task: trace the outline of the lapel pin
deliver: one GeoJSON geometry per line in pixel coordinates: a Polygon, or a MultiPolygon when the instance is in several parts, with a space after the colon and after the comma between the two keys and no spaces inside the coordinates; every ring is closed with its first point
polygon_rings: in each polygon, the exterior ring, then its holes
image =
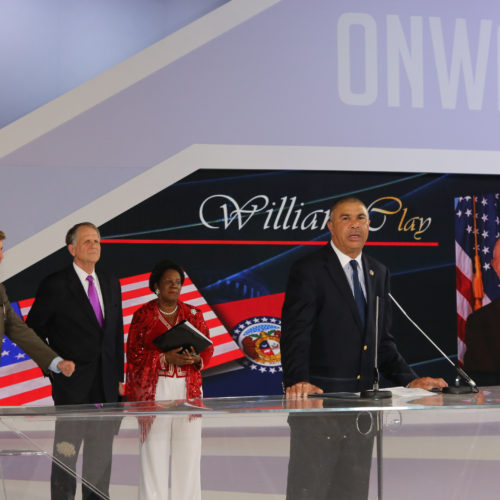
{"type": "Polygon", "coordinates": [[[374,272],[371,268],[369,271],[370,276],[374,276],[374,272]]]}

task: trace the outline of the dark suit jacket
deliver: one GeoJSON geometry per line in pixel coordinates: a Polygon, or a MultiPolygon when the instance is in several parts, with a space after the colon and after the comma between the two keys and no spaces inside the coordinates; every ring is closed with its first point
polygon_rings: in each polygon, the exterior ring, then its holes
{"type": "Polygon", "coordinates": [[[464,359],[464,370],[480,385],[497,385],[500,381],[500,299],[497,299],[489,304],[479,309],[468,316],[466,324],[465,341],[467,347],[464,359]]]}
{"type": "Polygon", "coordinates": [[[399,353],[390,331],[391,319],[391,306],[389,296],[389,274],[387,268],[364,253],[362,257],[367,296],[366,328],[363,328],[350,285],[335,253],[329,243],[318,251],[299,260],[291,267],[282,314],[282,326],[281,349],[284,383],[287,387],[301,381],[308,381],[329,392],[342,391],[356,392],[372,388],[374,376],[374,367],[376,296],[379,296],[379,337],[378,360],[380,373],[396,385],[406,385],[417,376],[399,353]]]}
{"type": "Polygon", "coordinates": [[[11,306],[4,286],[0,283],[0,346],[4,335],[5,334],[36,362],[46,374],[48,372],[48,368],[53,359],[58,355],[44,343],[40,339],[33,330],[28,327],[16,313],[11,306]]]}
{"type": "Polygon", "coordinates": [[[120,286],[118,281],[99,271],[97,273],[103,298],[105,322],[104,329],[100,328],[87,295],[72,265],[44,279],[40,285],[33,305],[27,318],[27,322],[38,334],[43,339],[65,359],[72,360],[77,364],[74,374],[68,378],[61,375],[54,375],[52,379],[53,397],[55,404],[78,404],[89,403],[88,397],[95,377],[100,374],[102,378],[102,385],[106,402],[116,402],[118,398],[118,383],[123,380],[123,351],[124,341],[120,286]]]}

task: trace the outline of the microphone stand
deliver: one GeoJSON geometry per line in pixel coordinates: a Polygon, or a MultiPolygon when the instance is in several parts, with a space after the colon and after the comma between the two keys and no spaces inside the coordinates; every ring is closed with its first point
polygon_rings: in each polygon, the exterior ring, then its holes
{"type": "Polygon", "coordinates": [[[441,354],[455,369],[457,373],[454,386],[444,387],[442,390],[443,393],[454,394],[462,394],[474,392],[479,392],[476,383],[466,374],[464,370],[454,363],[426,333],[414,322],[394,297],[389,293],[388,295],[393,302],[410,322],[441,354]],[[460,379],[463,379],[468,385],[460,385],[460,379]]]}
{"type": "Polygon", "coordinates": [[[379,390],[379,381],[378,358],[378,337],[379,315],[379,296],[376,296],[376,310],[375,333],[375,352],[374,375],[374,381],[372,390],[366,390],[360,392],[360,398],[372,399],[375,400],[391,398],[393,394],[389,391],[385,390],[379,390]]]}
{"type": "MultiPolygon", "coordinates": [[[[379,323],[379,301],[380,297],[376,295],[375,340],[374,371],[374,381],[372,390],[360,391],[360,399],[365,399],[378,400],[392,398],[392,391],[382,390],[379,389],[378,351],[379,323]]],[[[383,412],[379,409],[376,413],[376,431],[377,467],[377,479],[378,499],[382,500],[383,496],[383,466],[382,435],[383,423],[382,418],[383,412]]]]}

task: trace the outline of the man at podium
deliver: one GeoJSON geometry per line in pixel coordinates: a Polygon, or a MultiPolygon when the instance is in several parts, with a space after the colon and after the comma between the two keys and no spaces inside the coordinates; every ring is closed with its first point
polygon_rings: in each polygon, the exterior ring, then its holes
{"type": "MultiPolygon", "coordinates": [[[[427,389],[446,387],[447,383],[441,378],[419,377],[401,356],[390,332],[391,312],[389,274],[386,266],[362,252],[370,230],[367,207],[356,197],[339,199],[332,207],[328,223],[331,239],[324,247],[294,263],[290,271],[282,314],[281,348],[284,386],[288,400],[304,398],[313,393],[334,392],[359,392],[372,389],[375,375],[375,349],[378,350],[378,367],[383,376],[396,385],[427,389]],[[376,343],[376,331],[378,331],[378,347],[376,343]],[[375,324],[378,316],[378,330],[375,324]]],[[[291,431],[291,445],[287,499],[322,498],[361,499],[367,496],[374,427],[373,416],[367,412],[339,415],[325,414],[292,414],[289,420],[291,431]]]]}
{"type": "Polygon", "coordinates": [[[290,272],[282,314],[282,330],[281,347],[284,384],[288,397],[303,397],[316,392],[358,392],[372,388],[374,372],[376,297],[379,297],[378,326],[379,337],[378,356],[380,373],[395,384],[426,389],[441,388],[447,385],[444,380],[427,377],[419,378],[399,353],[393,337],[390,332],[391,312],[389,293],[389,275],[387,267],[362,252],[370,230],[367,207],[356,197],[339,199],[332,207],[328,226],[332,239],[319,250],[294,263],[290,272]]]}

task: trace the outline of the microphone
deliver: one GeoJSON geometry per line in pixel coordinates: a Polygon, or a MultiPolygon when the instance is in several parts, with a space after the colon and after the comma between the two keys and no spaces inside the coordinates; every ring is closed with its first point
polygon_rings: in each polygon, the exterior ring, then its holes
{"type": "Polygon", "coordinates": [[[379,315],[379,296],[376,296],[376,308],[375,331],[375,351],[374,374],[374,381],[372,390],[366,390],[360,392],[360,398],[374,399],[374,400],[391,398],[393,394],[389,391],[385,390],[379,390],[379,382],[378,355],[378,337],[379,315]]]}
{"type": "Polygon", "coordinates": [[[452,361],[428,335],[414,322],[394,297],[389,293],[388,295],[393,302],[410,322],[440,353],[455,369],[457,373],[454,386],[444,387],[442,390],[443,393],[456,394],[461,394],[473,392],[479,392],[476,383],[467,375],[465,371],[452,361]],[[461,385],[460,381],[462,379],[469,385],[461,385]]]}

